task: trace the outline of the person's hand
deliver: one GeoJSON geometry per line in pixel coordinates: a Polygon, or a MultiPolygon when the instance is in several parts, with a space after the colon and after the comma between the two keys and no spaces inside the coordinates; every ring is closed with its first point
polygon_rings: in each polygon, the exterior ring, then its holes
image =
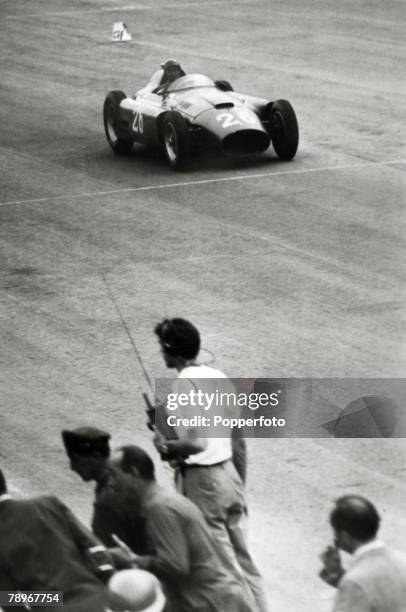
{"type": "Polygon", "coordinates": [[[115,562],[120,568],[127,567],[131,567],[136,566],[137,561],[138,557],[116,534],[111,534],[112,539],[117,545],[117,547],[111,548],[110,547],[109,551],[112,555],[115,562]]]}
{"type": "Polygon", "coordinates": [[[109,552],[113,560],[115,568],[120,570],[125,569],[130,569],[137,566],[135,564],[138,556],[133,553],[130,555],[125,552],[118,546],[116,547],[112,547],[108,549],[109,552]]]}
{"type": "Polygon", "coordinates": [[[167,455],[168,451],[168,449],[167,442],[165,438],[160,432],[156,430],[153,439],[153,443],[156,449],[161,456],[161,457],[167,455]]]}
{"type": "Polygon", "coordinates": [[[332,586],[337,586],[337,585],[344,573],[339,552],[335,546],[328,546],[323,552],[320,556],[324,566],[319,574],[322,579],[326,582],[332,586]]]}
{"type": "Polygon", "coordinates": [[[326,569],[331,572],[336,572],[342,570],[341,560],[340,555],[338,549],[334,546],[329,545],[323,552],[320,556],[325,568],[326,569]]]}

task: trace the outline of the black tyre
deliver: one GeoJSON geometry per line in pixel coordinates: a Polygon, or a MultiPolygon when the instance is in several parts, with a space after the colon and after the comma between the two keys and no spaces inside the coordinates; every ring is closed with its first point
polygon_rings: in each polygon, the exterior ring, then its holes
{"type": "Polygon", "coordinates": [[[170,167],[175,170],[180,170],[185,168],[190,162],[191,144],[190,134],[185,120],[177,111],[170,111],[164,118],[162,126],[162,140],[164,153],[170,167]]]}
{"type": "Polygon", "coordinates": [[[268,122],[267,128],[271,138],[274,149],[280,159],[285,160],[292,160],[297,151],[299,142],[299,130],[296,115],[292,106],[287,100],[276,100],[266,112],[267,116],[265,118],[268,122]]]}
{"type": "Polygon", "coordinates": [[[223,91],[234,91],[233,87],[231,85],[228,81],[224,80],[216,80],[215,82],[215,86],[219,89],[223,91]]]}
{"type": "Polygon", "coordinates": [[[114,153],[121,155],[127,155],[131,153],[133,146],[133,142],[124,139],[120,137],[118,129],[119,109],[120,102],[127,96],[121,91],[110,91],[105,99],[103,110],[103,114],[104,126],[107,140],[114,153]]]}

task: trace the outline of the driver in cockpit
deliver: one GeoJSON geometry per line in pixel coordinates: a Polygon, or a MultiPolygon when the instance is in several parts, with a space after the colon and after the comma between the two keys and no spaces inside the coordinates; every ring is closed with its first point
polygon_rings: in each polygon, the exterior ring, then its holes
{"type": "Polygon", "coordinates": [[[173,59],[168,59],[161,64],[161,69],[153,74],[149,82],[145,87],[138,91],[136,95],[144,95],[150,93],[155,93],[159,95],[163,94],[171,83],[186,74],[177,60],[173,59]]]}

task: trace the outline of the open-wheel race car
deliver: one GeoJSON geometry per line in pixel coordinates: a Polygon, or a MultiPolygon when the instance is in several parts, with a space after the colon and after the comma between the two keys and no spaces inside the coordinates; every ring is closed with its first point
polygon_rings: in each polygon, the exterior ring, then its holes
{"type": "Polygon", "coordinates": [[[105,98],[103,114],[106,137],[113,151],[121,155],[129,154],[135,142],[163,151],[171,169],[183,169],[197,150],[216,148],[228,155],[239,156],[259,154],[267,150],[271,143],[278,157],[283,160],[290,160],[296,155],[299,139],[299,131],[295,112],[287,100],[272,101],[235,92],[227,81],[214,81],[202,74],[187,74],[172,82],[164,91],[141,93],[129,98],[121,91],[110,91],[105,98]]]}

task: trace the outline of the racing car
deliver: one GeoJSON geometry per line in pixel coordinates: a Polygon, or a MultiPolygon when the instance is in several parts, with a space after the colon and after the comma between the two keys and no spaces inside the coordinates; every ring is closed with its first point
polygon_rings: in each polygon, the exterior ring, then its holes
{"type": "Polygon", "coordinates": [[[291,160],[297,152],[299,137],[298,123],[294,110],[288,101],[281,99],[273,101],[235,92],[228,81],[214,81],[203,74],[187,74],[173,81],[165,90],[137,94],[133,97],[127,97],[124,92],[116,90],[108,93],[105,99],[103,113],[105,131],[108,142],[114,153],[121,155],[129,154],[135,142],[163,151],[170,167],[175,170],[185,169],[196,151],[213,147],[218,148],[225,154],[237,156],[259,154],[267,150],[271,143],[278,157],[283,160],[291,160]]]}

